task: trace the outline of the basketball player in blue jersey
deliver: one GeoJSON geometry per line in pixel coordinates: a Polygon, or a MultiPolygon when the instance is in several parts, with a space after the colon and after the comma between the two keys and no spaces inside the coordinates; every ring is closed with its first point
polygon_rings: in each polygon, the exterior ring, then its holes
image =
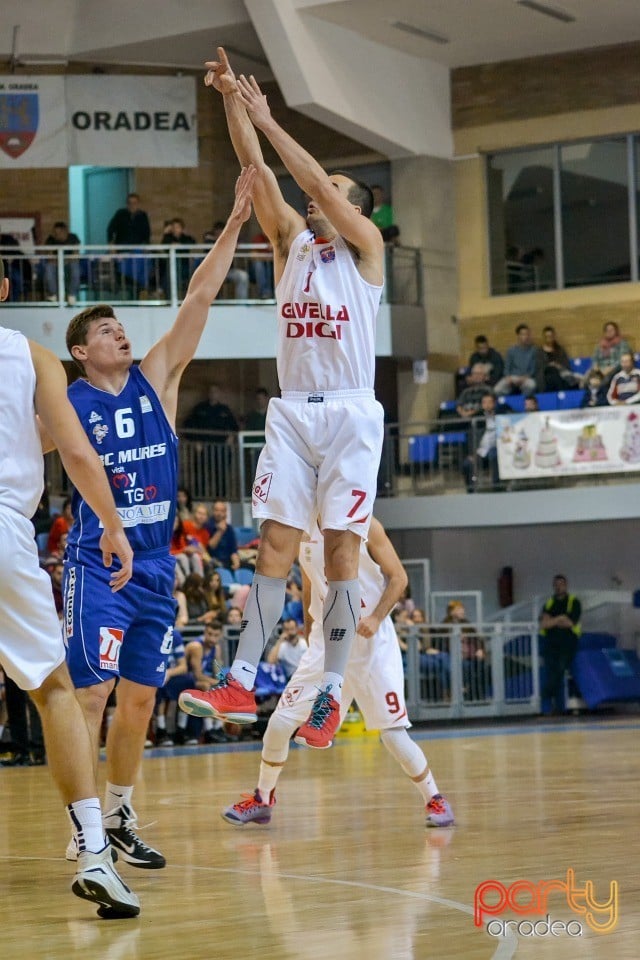
{"type": "MultiPolygon", "coordinates": [[[[123,589],[132,575],[132,554],[100,463],[87,440],[66,395],[66,377],[60,361],[50,352],[17,332],[0,326],[0,570],[0,609],[3,613],[0,634],[0,658],[4,671],[23,689],[28,691],[41,717],[50,772],[65,803],[77,850],[77,872],[71,888],[76,895],[99,904],[99,916],[109,918],[136,916],[140,911],[139,901],[113,869],[112,852],[103,827],[95,777],[91,739],[71,683],[65,660],[65,650],[48,575],[39,565],[32,518],[43,489],[42,429],[57,442],[63,463],[73,483],[81,489],[104,524],[98,546],[101,564],[111,567],[112,553],[120,560],[120,569],[104,570],[108,593],[123,589]]],[[[0,258],[0,302],[7,299],[10,287],[0,258]]],[[[5,909],[11,909],[10,901],[4,900],[5,909]]]]}
{"type": "Polygon", "coordinates": [[[287,574],[296,556],[303,530],[308,532],[319,513],[323,520],[325,571],[329,586],[323,619],[325,651],[324,671],[309,719],[298,731],[298,740],[318,750],[330,746],[338,724],[343,677],[357,627],[360,602],[358,572],[360,541],[366,539],[375,495],[383,435],[383,411],[374,394],[376,315],[384,282],[383,240],[370,218],[374,200],[368,187],[343,173],[329,174],[275,122],[255,80],[234,76],[223,49],[218,49],[219,60],[210,63],[205,82],[222,93],[232,143],[241,164],[251,163],[257,170],[254,204],[259,224],[273,246],[278,320],[277,363],[281,398],[270,400],[266,423],[266,443],[261,453],[253,488],[253,515],[261,522],[261,540],[253,583],[245,608],[237,653],[228,676],[211,692],[185,691],[179,701],[185,712],[245,723],[256,721],[254,686],[258,662],[283,609],[287,574]],[[306,219],[285,202],[273,172],[265,165],[256,129],[265,135],[309,200],[306,219]]]}
{"type": "MultiPolygon", "coordinates": [[[[153,346],[138,366],[132,364],[132,347],[110,305],[88,307],[73,318],[67,330],[67,348],[84,376],[69,388],[69,396],[90,441],[100,457],[130,543],[136,554],[132,578],[125,588],[113,597],[99,557],[100,522],[87,502],[77,493],[73,502],[74,524],[68,538],[64,584],[64,626],[70,673],[91,732],[97,766],[100,727],[105,706],[117,680],[117,706],[107,735],[104,827],[120,858],[134,866],[149,869],[165,867],[165,858],[138,838],[132,795],[158,687],[164,683],[167,656],[171,652],[175,605],[173,598],[174,560],[169,553],[177,489],[177,440],[175,426],[178,390],[182,373],[194,355],[212,304],[229,270],[241,226],[250,215],[255,169],[248,167],[238,177],[234,206],[224,231],[193,276],[173,327],[153,346]]],[[[67,857],[74,860],[76,852],[73,840],[67,849],[67,857]]]]}

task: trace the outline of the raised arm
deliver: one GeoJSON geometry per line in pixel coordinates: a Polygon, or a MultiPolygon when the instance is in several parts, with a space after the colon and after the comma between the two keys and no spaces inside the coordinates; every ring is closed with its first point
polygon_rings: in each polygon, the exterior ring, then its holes
{"type": "Polygon", "coordinates": [[[381,283],[382,273],[383,242],[380,231],[372,222],[338,190],[336,184],[310,154],[287,133],[273,118],[266,99],[253,76],[248,79],[241,75],[237,80],[239,91],[252,124],[264,133],[301,189],[320,207],[338,233],[351,243],[363,260],[368,260],[379,266],[381,283]]]}
{"type": "Polygon", "coordinates": [[[263,231],[269,239],[274,249],[275,257],[275,277],[276,283],[281,274],[291,241],[304,227],[304,218],[284,200],[275,175],[265,163],[257,133],[249,117],[224,48],[218,47],[218,60],[205,63],[208,70],[204,82],[222,94],[229,132],[233,147],[242,166],[252,165],[258,170],[253,198],[256,215],[263,231]]]}
{"type": "Polygon", "coordinates": [[[373,560],[378,564],[387,582],[386,586],[380,599],[374,610],[366,618],[362,618],[358,626],[358,633],[366,637],[373,637],[383,619],[388,615],[405,591],[408,581],[407,574],[393,546],[380,522],[373,518],[371,522],[367,544],[368,551],[373,560]]]}
{"type": "Polygon", "coordinates": [[[242,170],[236,184],[236,193],[234,206],[224,229],[217,241],[192,276],[183,302],[172,327],[151,349],[140,364],[141,369],[158,394],[169,421],[174,425],[176,416],[178,389],[183,371],[194,356],[208,317],[210,305],[217,295],[231,266],[241,226],[249,217],[251,210],[251,197],[256,173],[253,166],[242,170]]]}
{"type": "Polygon", "coordinates": [[[111,578],[111,587],[114,591],[122,588],[131,577],[133,555],[114,502],[105,472],[98,456],[92,447],[67,396],[67,378],[61,363],[52,353],[37,343],[28,341],[36,376],[35,408],[44,428],[58,450],[67,474],[82,496],[104,525],[104,531],[100,542],[105,566],[111,567],[113,553],[121,561],[121,569],[114,572],[111,578]]]}

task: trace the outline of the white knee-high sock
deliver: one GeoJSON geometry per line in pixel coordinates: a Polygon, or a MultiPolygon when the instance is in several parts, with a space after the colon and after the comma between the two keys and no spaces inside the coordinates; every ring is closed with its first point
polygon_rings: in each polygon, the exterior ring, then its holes
{"type": "Polygon", "coordinates": [[[412,781],[427,803],[434,796],[440,794],[429,767],[427,759],[421,749],[411,738],[406,728],[393,728],[381,731],[380,737],[385,747],[399,764],[405,773],[412,781]]]}

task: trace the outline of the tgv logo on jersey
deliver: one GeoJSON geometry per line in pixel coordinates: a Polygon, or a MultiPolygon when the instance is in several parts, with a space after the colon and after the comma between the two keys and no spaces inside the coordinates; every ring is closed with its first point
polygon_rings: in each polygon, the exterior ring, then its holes
{"type": "Polygon", "coordinates": [[[330,305],[325,306],[315,301],[306,302],[288,302],[283,304],[281,313],[284,320],[288,320],[286,338],[320,338],[341,339],[341,323],[350,321],[347,305],[342,305],[337,308],[330,305]]]}

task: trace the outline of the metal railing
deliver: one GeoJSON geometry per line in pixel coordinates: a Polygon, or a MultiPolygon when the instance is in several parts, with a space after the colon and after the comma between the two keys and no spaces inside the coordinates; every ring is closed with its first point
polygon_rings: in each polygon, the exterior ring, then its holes
{"type": "Polygon", "coordinates": [[[540,710],[538,627],[536,622],[527,621],[516,623],[443,624],[397,627],[405,665],[405,692],[409,718],[415,721],[536,714],[540,710]]]}
{"type": "MultiPolygon", "coordinates": [[[[126,305],[159,305],[177,307],[184,297],[191,275],[210,249],[212,245],[171,245],[151,244],[143,247],[130,245],[34,246],[26,250],[18,246],[0,246],[0,256],[4,260],[11,287],[9,303],[14,306],[39,304],[62,307],[114,301],[126,305]]],[[[269,245],[239,243],[231,267],[217,301],[251,303],[273,300],[273,255],[269,245]]],[[[387,245],[385,252],[386,282],[382,300],[388,303],[419,305],[423,303],[421,256],[419,249],[387,245]]]]}

